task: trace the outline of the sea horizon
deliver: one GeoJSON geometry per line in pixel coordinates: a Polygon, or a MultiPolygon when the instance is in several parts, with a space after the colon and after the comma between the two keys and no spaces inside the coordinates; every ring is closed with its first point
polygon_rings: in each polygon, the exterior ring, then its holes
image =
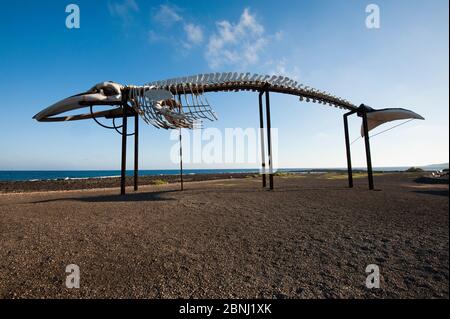
{"type": "MultiPolygon", "coordinates": [[[[91,178],[108,178],[120,176],[120,170],[106,170],[86,169],[84,170],[0,170],[0,181],[29,181],[52,180],[86,179],[91,178]]],[[[208,174],[253,173],[260,173],[260,168],[226,168],[222,169],[183,169],[183,175],[208,174]]],[[[302,173],[313,172],[346,171],[345,167],[326,168],[280,168],[276,171],[287,172],[295,172],[302,173]]],[[[143,169],[138,171],[140,176],[153,176],[176,175],[180,174],[180,169],[143,169]]],[[[390,167],[374,167],[374,171],[398,172],[406,170],[412,166],[394,166],[390,167]]],[[[442,166],[437,165],[427,166],[416,166],[428,171],[438,170],[448,168],[448,164],[442,164],[442,166]]],[[[365,171],[366,167],[354,167],[353,171],[365,171]]],[[[126,176],[133,176],[134,170],[126,170],[126,176]]]]}

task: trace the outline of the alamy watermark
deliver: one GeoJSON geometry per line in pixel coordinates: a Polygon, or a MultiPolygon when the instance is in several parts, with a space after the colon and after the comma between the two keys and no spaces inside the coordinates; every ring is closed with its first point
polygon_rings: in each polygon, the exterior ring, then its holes
{"type": "Polygon", "coordinates": [[[65,11],[65,12],[70,14],[66,16],[65,24],[68,29],[79,29],[80,27],[80,9],[78,5],[74,4],[70,4],[66,6],[65,11]]]}
{"type": "Polygon", "coordinates": [[[369,274],[366,279],[366,287],[369,289],[377,288],[376,289],[380,288],[380,270],[378,265],[374,264],[371,264],[366,267],[365,271],[369,274]]]}
{"type": "Polygon", "coordinates": [[[78,265],[74,264],[70,264],[65,268],[66,273],[70,273],[66,277],[65,283],[66,287],[70,289],[75,288],[80,288],[80,269],[78,265]]]}
{"type": "Polygon", "coordinates": [[[368,13],[368,14],[365,21],[366,27],[369,29],[379,29],[380,27],[380,7],[376,4],[370,4],[366,6],[365,12],[368,13]]]}
{"type": "MultiPolygon", "coordinates": [[[[269,161],[268,153],[269,148],[268,139],[259,128],[226,128],[222,130],[214,128],[188,130],[184,129],[180,130],[171,130],[170,139],[175,142],[172,146],[170,152],[170,161],[175,164],[180,162],[180,148],[179,135],[181,132],[182,140],[183,163],[194,164],[236,164],[248,167],[260,167],[264,159],[267,168],[269,161]],[[267,155],[262,155],[262,143],[263,141],[264,153],[267,155]]],[[[273,170],[275,172],[278,167],[278,129],[274,128],[270,129],[271,137],[271,147],[270,151],[273,170]]]]}

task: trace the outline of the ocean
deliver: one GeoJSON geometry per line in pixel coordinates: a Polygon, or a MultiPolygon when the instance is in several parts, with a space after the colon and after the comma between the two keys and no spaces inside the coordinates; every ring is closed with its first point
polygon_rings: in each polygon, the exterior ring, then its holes
{"type": "MultiPolygon", "coordinates": [[[[120,170],[59,170],[55,171],[47,170],[0,170],[0,181],[26,181],[49,180],[78,179],[116,177],[120,176],[120,170]]],[[[258,173],[259,169],[184,169],[183,172],[185,175],[194,174],[209,174],[232,173],[258,173]]],[[[346,170],[346,168],[282,168],[277,171],[290,172],[321,172],[341,170],[346,170]]],[[[166,169],[162,170],[139,170],[139,176],[145,176],[175,175],[179,174],[179,170],[175,169],[166,169]]],[[[374,171],[404,171],[409,167],[375,167],[374,171]]],[[[133,176],[133,171],[128,169],[126,172],[127,176],[133,176]]],[[[354,170],[363,170],[366,168],[354,168],[354,170]]]]}
{"type": "MultiPolygon", "coordinates": [[[[50,180],[73,179],[101,178],[114,177],[119,177],[121,173],[120,170],[60,170],[56,171],[44,170],[35,170],[26,171],[28,170],[12,171],[0,171],[0,181],[19,181],[50,180]]],[[[192,174],[207,174],[230,173],[245,173],[258,172],[258,169],[185,169],[182,173],[187,175],[192,174]]],[[[178,170],[165,169],[167,170],[139,170],[139,176],[145,176],[177,175],[181,172],[178,170]]],[[[126,170],[126,176],[133,176],[133,170],[126,170]]]]}

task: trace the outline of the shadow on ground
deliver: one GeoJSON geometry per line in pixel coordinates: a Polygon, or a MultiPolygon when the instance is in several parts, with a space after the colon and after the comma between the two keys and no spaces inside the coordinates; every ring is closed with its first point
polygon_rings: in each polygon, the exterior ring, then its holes
{"type": "Polygon", "coordinates": [[[449,180],[447,175],[447,178],[436,178],[421,176],[423,177],[416,178],[414,181],[414,182],[422,184],[449,184],[449,180]]]}
{"type": "Polygon", "coordinates": [[[131,193],[124,195],[113,194],[109,195],[90,196],[70,197],[61,198],[38,201],[32,203],[42,203],[64,201],[72,201],[91,202],[93,203],[98,202],[129,202],[152,201],[165,201],[174,200],[174,198],[168,197],[164,195],[174,192],[180,192],[177,190],[170,190],[162,192],[155,192],[135,193],[131,193]]]}
{"type": "Polygon", "coordinates": [[[415,193],[431,195],[444,196],[449,196],[449,191],[448,189],[446,190],[418,190],[414,191],[415,193]]]}

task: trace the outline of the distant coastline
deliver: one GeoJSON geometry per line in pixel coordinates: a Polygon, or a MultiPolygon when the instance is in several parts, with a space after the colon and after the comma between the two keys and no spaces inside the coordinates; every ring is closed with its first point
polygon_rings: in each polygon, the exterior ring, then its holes
{"type": "MultiPolygon", "coordinates": [[[[57,180],[75,180],[99,178],[112,178],[120,176],[120,170],[0,170],[0,181],[34,181],[57,180]]],[[[257,167],[252,169],[186,169],[182,171],[184,175],[226,174],[247,173],[260,173],[257,167]]],[[[281,168],[277,171],[286,172],[309,173],[345,171],[347,168],[281,168]]],[[[139,176],[161,176],[180,175],[179,169],[163,169],[161,170],[139,170],[139,176]]],[[[408,166],[400,166],[398,167],[375,167],[374,170],[381,172],[402,172],[408,169],[408,166]]],[[[425,166],[418,166],[426,171],[433,171],[448,168],[448,163],[443,164],[436,164],[425,166]]],[[[127,169],[126,176],[133,176],[133,171],[127,169]]],[[[353,171],[365,171],[365,168],[355,167],[353,171]]]]}

